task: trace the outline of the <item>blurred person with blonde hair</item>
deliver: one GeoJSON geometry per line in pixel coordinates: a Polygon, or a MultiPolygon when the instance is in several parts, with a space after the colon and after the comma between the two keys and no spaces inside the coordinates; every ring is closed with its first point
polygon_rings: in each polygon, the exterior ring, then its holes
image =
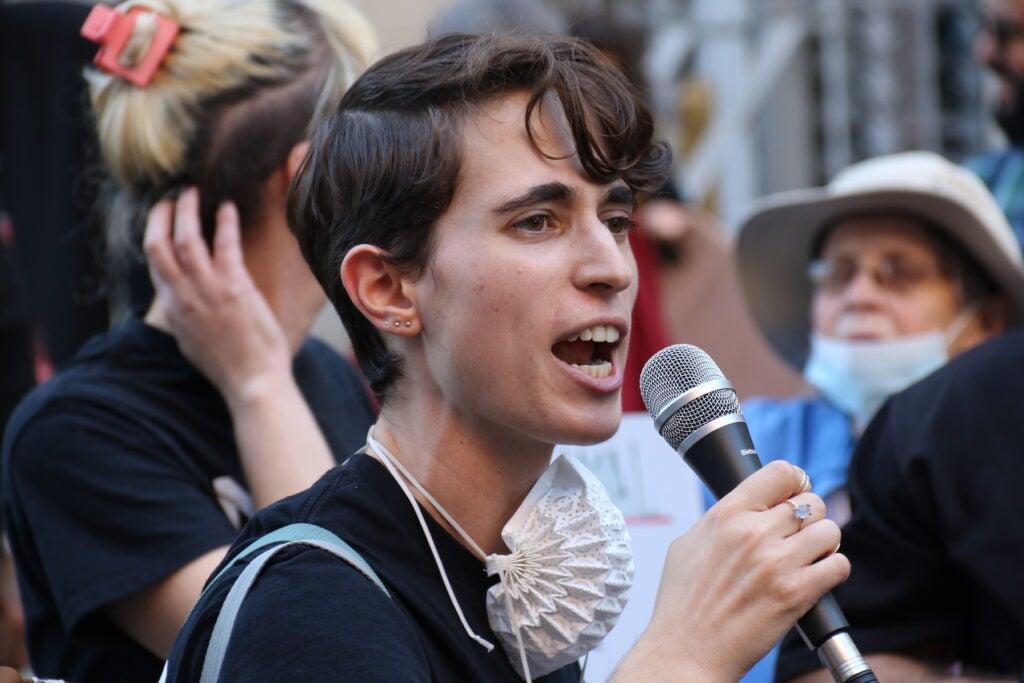
{"type": "Polygon", "coordinates": [[[335,106],[375,49],[372,31],[358,12],[339,0],[151,0],[93,9],[82,33],[101,44],[96,66],[86,73],[103,159],[111,177],[107,207],[108,242],[114,263],[137,263],[148,212],[147,256],[166,267],[153,271],[156,296],[122,324],[90,341],[55,378],[28,396],[11,419],[3,449],[4,504],[24,600],[31,662],[37,674],[82,682],[155,680],[181,623],[244,521],[261,507],[303,489],[360,444],[375,412],[361,378],[350,364],[307,334],[325,299],[284,219],[287,185],[302,160],[310,122],[335,106]],[[203,342],[213,333],[220,338],[216,346],[203,342]]]}

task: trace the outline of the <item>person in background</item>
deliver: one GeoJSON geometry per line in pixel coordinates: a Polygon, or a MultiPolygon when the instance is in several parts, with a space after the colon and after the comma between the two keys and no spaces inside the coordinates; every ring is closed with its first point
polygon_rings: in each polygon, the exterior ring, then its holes
{"type": "Polygon", "coordinates": [[[302,159],[307,130],[320,112],[332,110],[374,50],[373,33],[361,15],[339,0],[150,0],[94,9],[82,31],[102,45],[97,66],[86,72],[103,161],[111,177],[107,215],[108,243],[124,258],[137,258],[148,211],[147,255],[163,264],[150,305],[107,333],[93,338],[57,376],[25,398],[10,421],[3,447],[4,508],[24,601],[31,663],[37,674],[81,683],[156,680],[175,635],[209,575],[248,517],[267,504],[303,489],[359,446],[375,412],[362,379],[351,365],[321,343],[305,338],[325,299],[285,222],[286,187],[302,159]],[[223,343],[210,347],[197,332],[218,332],[223,343]]]}
{"type": "Polygon", "coordinates": [[[1007,145],[1004,149],[968,159],[963,164],[979,175],[989,188],[1009,220],[1019,242],[1024,244],[1024,0],[984,0],[980,3],[982,15],[981,31],[975,43],[975,52],[979,61],[993,73],[998,82],[998,98],[994,110],[995,120],[1005,135],[1007,145]]]}
{"type": "MultiPolygon", "coordinates": [[[[879,680],[924,683],[1019,683],[1024,645],[1024,592],[1020,579],[1020,558],[1024,556],[1024,521],[1019,500],[1024,487],[1024,463],[1019,452],[1022,434],[1019,397],[1024,391],[1024,331],[1010,330],[952,360],[949,365],[889,400],[865,431],[851,462],[848,485],[854,514],[843,530],[843,547],[855,568],[848,583],[832,591],[852,626],[850,633],[879,680]]],[[[831,683],[832,678],[793,633],[785,639],[778,659],[778,682],[831,683]]]]}
{"type": "MultiPolygon", "coordinates": [[[[289,196],[289,221],[309,261],[342,318],[361,366],[383,406],[363,451],[328,473],[310,490],[257,513],[177,638],[165,673],[167,682],[200,680],[210,653],[224,680],[579,681],[578,659],[601,640],[621,610],[633,564],[624,521],[595,477],[573,458],[552,458],[555,443],[600,443],[619,428],[620,395],[637,271],[627,240],[638,192],[662,184],[670,159],[666,146],[653,144],[651,118],[627,82],[593,47],[570,38],[448,34],[384,58],[358,79],[317,134],[289,196]],[[319,526],[318,539],[336,535],[361,557],[350,564],[308,543],[277,546],[257,561],[241,552],[250,543],[296,524],[319,526]],[[231,582],[260,568],[223,650],[210,641],[231,582]]],[[[823,593],[847,574],[845,558],[834,553],[839,532],[799,469],[773,462],[743,484],[671,547],[652,623],[615,674],[616,681],[734,680],[823,593]],[[813,508],[810,523],[801,524],[792,510],[801,503],[813,508]]]]}
{"type": "MultiPolygon", "coordinates": [[[[831,517],[843,525],[851,516],[846,482],[851,456],[861,434],[885,399],[942,367],[946,362],[1024,319],[1024,266],[1009,225],[989,192],[971,173],[929,152],[907,152],[875,158],[847,167],[826,187],[771,195],[758,202],[741,225],[736,244],[736,257],[742,285],[753,316],[776,351],[803,374],[816,393],[785,400],[753,398],[743,402],[743,413],[762,460],[785,459],[807,471],[816,492],[826,500],[831,517]]],[[[758,664],[746,681],[772,681],[774,656],[758,664]]]]}

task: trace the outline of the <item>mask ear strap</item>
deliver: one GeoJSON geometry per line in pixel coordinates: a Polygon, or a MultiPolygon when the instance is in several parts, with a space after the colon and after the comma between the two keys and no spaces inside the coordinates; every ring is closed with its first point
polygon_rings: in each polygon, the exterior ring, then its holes
{"type": "Polygon", "coordinates": [[[510,595],[509,585],[506,578],[507,568],[503,562],[497,562],[498,574],[503,588],[503,592],[505,607],[510,620],[511,630],[515,636],[517,647],[520,657],[520,661],[526,683],[532,683],[532,679],[526,655],[525,647],[522,640],[520,625],[510,595]]]}
{"type": "Polygon", "coordinates": [[[963,332],[967,325],[978,313],[980,307],[976,300],[968,305],[958,315],[947,329],[945,337],[947,351],[963,332]]]}
{"type": "Polygon", "coordinates": [[[478,554],[483,555],[479,548],[407,471],[388,450],[372,437],[372,427],[367,437],[368,445],[380,456],[380,460],[398,484],[409,501],[420,524],[453,607],[465,631],[470,638],[482,646],[489,652],[494,649],[494,644],[476,634],[469,625],[456,598],[431,534],[428,528],[419,505],[401,476],[395,471],[397,466],[409,480],[475,549],[478,554]]]}

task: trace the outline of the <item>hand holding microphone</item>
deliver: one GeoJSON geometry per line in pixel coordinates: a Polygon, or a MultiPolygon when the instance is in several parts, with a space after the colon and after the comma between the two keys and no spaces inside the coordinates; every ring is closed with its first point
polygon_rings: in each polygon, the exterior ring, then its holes
{"type": "Polygon", "coordinates": [[[838,526],[824,518],[824,505],[816,495],[803,492],[807,480],[799,469],[781,462],[763,468],[744,422],[736,394],[709,356],[696,346],[678,345],[660,351],[646,365],[641,375],[641,393],[659,431],[720,500],[689,533],[672,544],[651,629],[691,610],[707,615],[706,632],[724,647],[746,644],[742,651],[734,653],[738,665],[749,667],[805,612],[798,624],[803,637],[838,683],[866,683],[876,680],[847,633],[849,626],[828,590],[848,576],[849,562],[835,553],[839,539],[838,526]],[[678,606],[679,600],[688,603],[686,612],[678,606]]]}

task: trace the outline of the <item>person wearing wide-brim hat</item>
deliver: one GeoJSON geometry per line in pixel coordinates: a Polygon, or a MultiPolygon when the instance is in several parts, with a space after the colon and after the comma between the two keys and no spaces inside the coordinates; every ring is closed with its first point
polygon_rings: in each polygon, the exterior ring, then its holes
{"type": "MultiPolygon", "coordinates": [[[[1019,243],[991,194],[975,175],[930,152],[908,152],[878,157],[849,166],[824,187],[773,194],[754,203],[739,229],[735,251],[742,288],[754,319],[775,351],[802,374],[815,393],[785,400],[757,398],[744,402],[743,412],[762,460],[785,459],[807,471],[816,492],[826,499],[830,516],[841,524],[850,516],[845,486],[850,457],[861,432],[885,399],[943,366],[950,359],[1024,319],[1024,267],[1019,243]]],[[[770,672],[774,663],[765,661],[744,682],[771,680],[757,677],[762,668],[770,672]]]]}
{"type": "Polygon", "coordinates": [[[818,395],[785,401],[751,400],[743,407],[756,441],[769,458],[787,458],[808,469],[812,457],[833,462],[815,481],[816,489],[827,494],[840,487],[854,439],[888,396],[931,373],[953,357],[1024,318],[1024,268],[1020,247],[993,197],[973,174],[930,152],[905,152],[875,158],[846,167],[825,187],[780,193],[763,198],[752,207],[737,233],[736,255],[742,287],[752,315],[772,347],[804,376],[818,395]]]}
{"type": "Polygon", "coordinates": [[[887,397],[936,370],[949,359],[1024,319],[1024,267],[1020,246],[994,198],[975,175],[931,152],[906,152],[873,158],[844,168],[826,187],[780,193],[758,200],[741,225],[735,248],[742,287],[753,317],[773,348],[805,377],[818,394],[785,401],[751,400],[743,408],[756,443],[768,458],[788,458],[810,472],[817,491],[826,495],[842,486],[848,457],[857,436],[887,397]],[[813,459],[826,462],[823,470],[813,459]]]}

